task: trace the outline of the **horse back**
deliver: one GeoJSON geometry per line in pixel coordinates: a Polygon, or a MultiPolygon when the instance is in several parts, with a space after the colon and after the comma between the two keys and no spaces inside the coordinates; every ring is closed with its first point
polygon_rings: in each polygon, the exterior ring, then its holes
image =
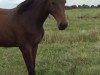
{"type": "Polygon", "coordinates": [[[13,19],[13,15],[14,13],[12,9],[0,9],[0,46],[9,46],[11,44],[15,43],[15,39],[16,41],[14,34],[13,30],[16,29],[14,27],[15,25],[16,28],[16,25],[14,23],[13,19]],[[13,28],[14,28],[15,29],[13,29],[13,28]]]}

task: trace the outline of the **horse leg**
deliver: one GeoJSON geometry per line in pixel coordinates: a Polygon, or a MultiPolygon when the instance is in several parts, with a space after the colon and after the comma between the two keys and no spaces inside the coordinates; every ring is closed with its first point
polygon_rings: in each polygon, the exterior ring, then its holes
{"type": "Polygon", "coordinates": [[[33,64],[35,67],[35,61],[37,52],[38,46],[38,44],[37,44],[33,46],[32,50],[33,62],[34,60],[33,64]]]}
{"type": "Polygon", "coordinates": [[[35,59],[33,59],[32,50],[33,49],[32,45],[28,44],[24,45],[20,47],[19,47],[21,51],[26,64],[28,71],[29,75],[36,75],[35,70],[35,65],[33,64],[35,59]]]}

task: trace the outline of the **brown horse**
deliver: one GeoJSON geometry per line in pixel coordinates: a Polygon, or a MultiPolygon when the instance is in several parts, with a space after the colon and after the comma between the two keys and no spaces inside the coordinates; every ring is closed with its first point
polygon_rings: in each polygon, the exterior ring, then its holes
{"type": "Polygon", "coordinates": [[[65,18],[64,10],[64,6],[66,1],[64,0],[27,0],[23,2],[16,7],[17,8],[11,9],[0,9],[0,47],[19,47],[19,48],[21,51],[27,67],[29,75],[36,75],[35,70],[35,62],[36,56],[38,45],[42,38],[44,34],[43,24],[46,19],[50,13],[57,21],[57,22],[59,30],[64,30],[67,26],[68,24],[65,18]]]}

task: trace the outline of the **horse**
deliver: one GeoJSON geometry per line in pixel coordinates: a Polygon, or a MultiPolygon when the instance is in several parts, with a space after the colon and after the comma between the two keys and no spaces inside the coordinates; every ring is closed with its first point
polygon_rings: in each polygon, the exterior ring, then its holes
{"type": "Polygon", "coordinates": [[[43,25],[49,14],[50,14],[54,17],[57,22],[58,29],[61,30],[65,30],[63,29],[67,28],[68,24],[67,20],[65,16],[65,6],[66,0],[26,0],[24,1],[14,8],[12,9],[0,9],[0,47],[18,47],[20,50],[24,59],[28,72],[28,75],[36,75],[35,66],[35,62],[38,46],[42,39],[44,34],[44,30],[43,25]]]}

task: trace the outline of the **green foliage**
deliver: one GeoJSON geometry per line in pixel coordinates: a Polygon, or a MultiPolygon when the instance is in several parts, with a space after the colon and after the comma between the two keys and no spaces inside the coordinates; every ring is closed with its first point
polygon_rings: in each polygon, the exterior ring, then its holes
{"type": "MultiPolygon", "coordinates": [[[[69,26],[66,30],[62,31],[59,31],[56,25],[56,22],[52,16],[49,16],[49,17],[45,23],[44,27],[45,29],[45,35],[41,43],[40,42],[38,53],[37,52],[36,67],[37,75],[100,75],[100,17],[97,16],[100,16],[100,10],[98,9],[75,9],[73,10],[66,10],[66,15],[69,21],[69,26]],[[93,18],[93,17],[97,17],[98,18],[93,18]],[[84,18],[80,18],[83,17],[84,15],[84,18]]],[[[21,53],[18,49],[19,48],[0,48],[0,75],[27,75],[27,70],[23,59],[21,53]]]]}
{"type": "Polygon", "coordinates": [[[77,5],[79,6],[75,5],[69,6],[65,6],[65,9],[81,9],[86,8],[84,9],[89,8],[100,8],[100,4],[96,6],[94,5],[90,5],[92,6],[84,4],[82,5],[77,5]]]}

